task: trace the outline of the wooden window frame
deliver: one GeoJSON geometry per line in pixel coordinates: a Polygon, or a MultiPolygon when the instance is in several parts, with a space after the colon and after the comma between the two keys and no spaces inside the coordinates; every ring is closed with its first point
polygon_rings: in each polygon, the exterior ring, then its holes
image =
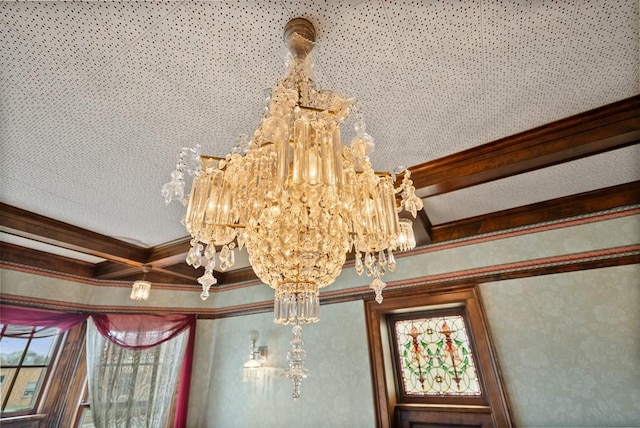
{"type": "MultiPolygon", "coordinates": [[[[2,410],[0,412],[0,418],[3,419],[36,414],[42,401],[47,393],[51,375],[55,368],[57,360],[61,352],[63,344],[66,339],[66,332],[59,332],[54,338],[49,362],[46,364],[39,364],[25,365],[24,363],[35,334],[37,326],[33,326],[29,337],[21,338],[27,342],[17,364],[13,365],[3,366],[3,368],[10,369],[14,369],[15,373],[12,377],[9,384],[3,392],[2,410]],[[34,397],[32,407],[13,411],[5,411],[4,408],[11,396],[21,370],[28,368],[37,368],[45,370],[41,382],[36,382],[35,388],[29,395],[26,388],[22,394],[22,398],[34,397]]],[[[0,337],[3,337],[8,325],[3,325],[0,337]]]]}
{"type": "Polygon", "coordinates": [[[512,426],[507,397],[500,379],[500,373],[484,315],[477,285],[462,285],[453,287],[420,289],[415,287],[404,289],[390,290],[386,294],[385,299],[380,305],[372,299],[365,300],[366,317],[376,416],[377,427],[408,426],[426,426],[430,424],[441,424],[507,427],[512,426]],[[468,335],[473,347],[476,367],[481,382],[485,404],[463,404],[458,397],[448,397],[437,402],[432,399],[406,400],[398,392],[400,379],[396,375],[392,343],[393,337],[389,335],[388,321],[391,316],[404,313],[451,308],[463,305],[468,329],[468,335]]]}
{"type": "Polygon", "coordinates": [[[45,391],[41,394],[39,402],[36,407],[38,413],[33,413],[22,416],[12,415],[3,415],[0,419],[0,426],[5,427],[35,428],[44,426],[67,427],[71,426],[77,410],[78,403],[81,398],[82,384],[86,370],[85,347],[85,341],[86,323],[84,322],[67,331],[64,338],[60,343],[60,348],[56,358],[51,361],[49,377],[45,391]]]}

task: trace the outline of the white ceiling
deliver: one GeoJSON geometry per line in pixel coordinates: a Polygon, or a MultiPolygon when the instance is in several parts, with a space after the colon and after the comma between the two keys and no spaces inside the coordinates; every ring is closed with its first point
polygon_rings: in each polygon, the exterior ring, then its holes
{"type": "MultiPolygon", "coordinates": [[[[251,134],[262,114],[264,89],[271,87],[284,72],[283,27],[291,17],[308,17],[318,28],[315,70],[317,84],[359,99],[369,130],[378,143],[371,160],[377,170],[421,163],[639,94],[639,16],[637,0],[599,0],[354,1],[95,1],[1,2],[0,7],[0,201],[103,234],[150,247],[185,236],[180,205],[165,207],[159,189],[169,179],[179,148],[200,143],[207,154],[222,156],[235,144],[240,134],[251,134]]],[[[635,146],[425,200],[428,215],[437,223],[640,179],[640,153],[635,146]]],[[[345,123],[344,142],[350,139],[352,123],[345,123]]]]}

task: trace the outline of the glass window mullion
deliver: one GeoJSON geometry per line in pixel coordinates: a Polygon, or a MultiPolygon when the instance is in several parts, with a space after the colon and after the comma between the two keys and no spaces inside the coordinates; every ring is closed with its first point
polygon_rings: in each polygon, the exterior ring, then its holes
{"type": "MultiPolygon", "coordinates": [[[[36,330],[36,326],[34,326],[27,340],[27,344],[24,348],[19,361],[15,368],[15,372],[12,377],[11,382],[4,394],[5,395],[2,404],[2,411],[4,411],[6,407],[8,401],[11,395],[14,386],[27,353],[32,340],[34,334],[36,330]]],[[[2,335],[1,337],[5,337],[4,335],[6,331],[6,324],[3,328],[2,335]]]]}

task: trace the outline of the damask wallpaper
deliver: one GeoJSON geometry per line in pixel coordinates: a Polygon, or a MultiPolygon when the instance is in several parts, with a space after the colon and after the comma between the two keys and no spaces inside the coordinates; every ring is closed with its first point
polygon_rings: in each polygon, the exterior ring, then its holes
{"type": "Polygon", "coordinates": [[[535,427],[640,427],[640,288],[640,265],[624,266],[498,282],[481,285],[481,294],[514,417],[518,426],[535,427]]]}
{"type": "Polygon", "coordinates": [[[309,377],[302,382],[302,397],[296,401],[291,398],[292,386],[290,380],[281,376],[286,364],[286,355],[292,335],[291,326],[274,325],[272,313],[261,314],[215,320],[200,320],[197,325],[196,352],[190,402],[188,427],[210,427],[240,428],[253,427],[329,427],[370,428],[375,426],[372,388],[363,305],[360,301],[321,306],[320,323],[302,327],[309,377]],[[242,365],[249,357],[249,331],[256,329],[261,333],[256,345],[268,345],[267,375],[254,383],[242,383],[242,365]]]}

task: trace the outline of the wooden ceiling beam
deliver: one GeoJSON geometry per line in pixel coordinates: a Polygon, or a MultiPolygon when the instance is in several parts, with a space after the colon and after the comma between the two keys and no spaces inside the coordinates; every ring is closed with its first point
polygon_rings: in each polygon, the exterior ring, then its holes
{"type": "Polygon", "coordinates": [[[1,261],[17,265],[27,266],[41,270],[45,270],[53,272],[62,272],[69,275],[86,278],[92,278],[94,274],[95,265],[92,263],[65,257],[0,241],[0,249],[1,261]]]}
{"type": "Polygon", "coordinates": [[[496,180],[592,155],[629,146],[640,142],[640,95],[573,116],[527,131],[412,167],[412,178],[420,196],[424,198],[454,191],[496,180]]]}
{"type": "Polygon", "coordinates": [[[640,180],[629,183],[615,186],[519,207],[442,224],[433,227],[433,236],[434,242],[440,242],[457,239],[519,227],[547,222],[580,215],[599,212],[616,208],[640,204],[640,180]]]}
{"type": "MultiPolygon", "coordinates": [[[[147,249],[145,253],[144,265],[148,265],[153,272],[161,272],[189,281],[196,281],[198,271],[191,269],[188,273],[181,269],[177,270],[173,267],[185,262],[186,255],[190,247],[190,238],[188,237],[147,249]]],[[[97,265],[96,274],[96,279],[113,279],[126,278],[141,272],[141,265],[124,264],[111,261],[107,261],[97,265]]]]}
{"type": "Polygon", "coordinates": [[[5,204],[0,202],[0,230],[9,234],[98,257],[127,264],[138,265],[145,263],[147,256],[147,249],[116,239],[75,226],[5,204]]]}

